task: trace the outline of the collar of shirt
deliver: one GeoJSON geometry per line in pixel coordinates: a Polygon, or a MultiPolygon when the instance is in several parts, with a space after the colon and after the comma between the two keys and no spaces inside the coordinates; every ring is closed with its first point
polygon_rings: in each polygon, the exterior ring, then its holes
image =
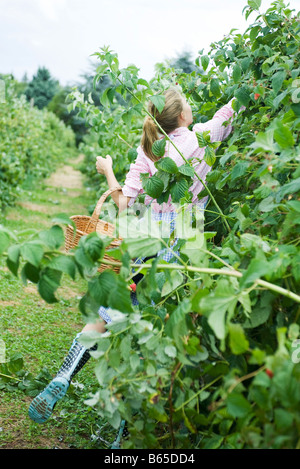
{"type": "Polygon", "coordinates": [[[190,130],[186,127],[179,127],[177,128],[173,131],[168,134],[168,135],[170,138],[179,136],[185,133],[190,130]]]}
{"type": "MultiPolygon", "coordinates": [[[[183,134],[187,131],[189,131],[190,130],[186,127],[179,127],[169,133],[168,136],[172,139],[174,137],[175,137],[179,136],[183,134]]],[[[159,133],[159,139],[162,139],[166,137],[163,134],[159,133]]]]}

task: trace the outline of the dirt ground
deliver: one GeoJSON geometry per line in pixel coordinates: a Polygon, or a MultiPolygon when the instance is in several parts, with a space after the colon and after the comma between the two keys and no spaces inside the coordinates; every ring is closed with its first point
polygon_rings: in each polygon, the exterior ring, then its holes
{"type": "MultiPolygon", "coordinates": [[[[74,168],[70,165],[65,165],[51,175],[46,182],[46,185],[53,187],[63,187],[66,189],[81,189],[82,185],[82,173],[74,168]]],[[[84,159],[84,155],[80,154],[76,160],[74,160],[74,164],[78,164],[84,159]]]]}

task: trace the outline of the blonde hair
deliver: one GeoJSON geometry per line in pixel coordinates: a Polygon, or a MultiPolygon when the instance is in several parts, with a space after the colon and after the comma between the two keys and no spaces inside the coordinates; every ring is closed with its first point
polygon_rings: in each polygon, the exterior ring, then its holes
{"type": "MultiPolygon", "coordinates": [[[[163,130],[168,134],[177,128],[179,124],[179,117],[183,109],[183,100],[181,95],[177,90],[169,89],[162,94],[165,96],[165,103],[163,111],[160,114],[154,105],[150,100],[148,106],[148,110],[151,115],[155,117],[156,120],[163,130]]],[[[141,141],[141,145],[145,153],[153,162],[161,159],[152,153],[152,146],[155,141],[159,139],[159,130],[156,124],[149,115],[144,119],[143,133],[141,141]]]]}

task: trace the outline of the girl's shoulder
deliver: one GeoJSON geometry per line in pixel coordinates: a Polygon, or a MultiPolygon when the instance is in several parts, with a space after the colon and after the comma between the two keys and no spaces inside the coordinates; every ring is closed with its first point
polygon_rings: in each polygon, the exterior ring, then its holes
{"type": "Polygon", "coordinates": [[[140,144],[137,148],[137,155],[133,165],[136,166],[143,168],[144,172],[152,172],[155,167],[153,162],[150,159],[145,153],[141,145],[140,144]]]}

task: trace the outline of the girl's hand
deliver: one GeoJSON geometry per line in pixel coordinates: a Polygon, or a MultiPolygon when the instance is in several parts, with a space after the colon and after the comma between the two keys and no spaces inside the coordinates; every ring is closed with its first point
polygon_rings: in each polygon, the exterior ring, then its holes
{"type": "Polygon", "coordinates": [[[105,175],[111,168],[112,170],[112,159],[110,155],[106,155],[106,157],[104,157],[98,156],[96,159],[96,168],[98,173],[100,174],[104,174],[105,175]]]}

